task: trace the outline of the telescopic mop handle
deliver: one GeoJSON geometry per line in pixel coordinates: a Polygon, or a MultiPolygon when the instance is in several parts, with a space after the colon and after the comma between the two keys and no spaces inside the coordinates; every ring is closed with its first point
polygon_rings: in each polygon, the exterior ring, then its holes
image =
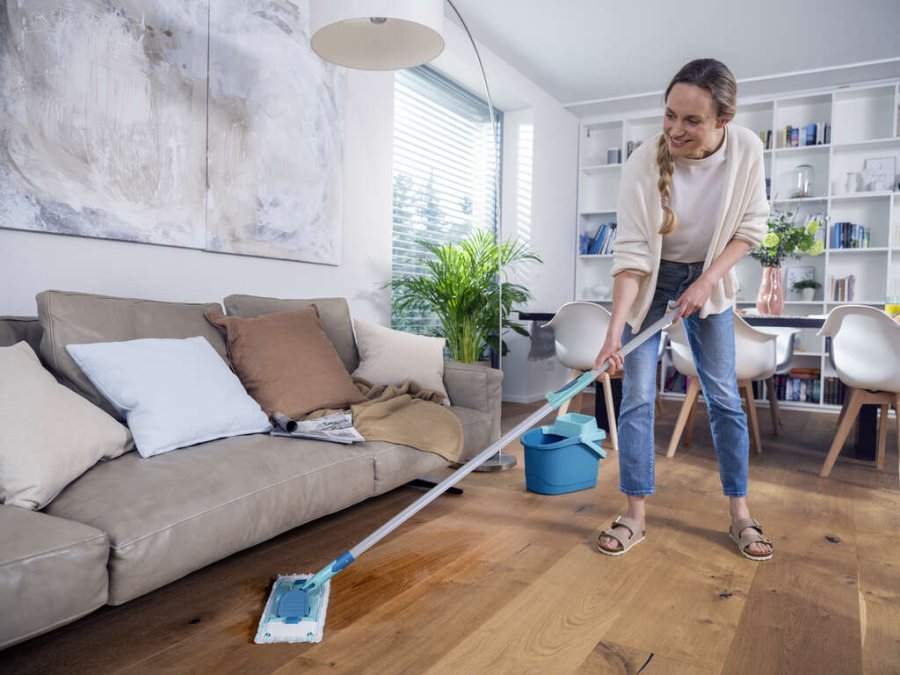
{"type": "MultiPolygon", "coordinates": [[[[608,361],[599,368],[583,374],[560,389],[547,395],[548,402],[438,484],[351,549],[329,563],[304,583],[304,590],[313,591],[329,580],[370,548],[469,474],[508,444],[565,402],[581,392],[608,368],[608,361]]],[[[671,324],[676,312],[671,305],[663,317],[631,339],[620,351],[624,357],[652,336],[671,324]]]]}

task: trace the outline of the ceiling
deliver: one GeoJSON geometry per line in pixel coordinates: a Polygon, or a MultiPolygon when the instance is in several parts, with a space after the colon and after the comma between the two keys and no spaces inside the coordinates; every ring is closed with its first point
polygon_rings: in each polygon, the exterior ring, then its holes
{"type": "MultiPolygon", "coordinates": [[[[713,57],[726,63],[739,81],[750,87],[761,78],[804,71],[839,68],[823,83],[821,72],[812,84],[821,86],[900,75],[900,0],[755,0],[751,2],[720,0],[528,0],[452,0],[477,40],[565,105],[631,96],[663,91],[672,75],[684,63],[694,58],[713,57]]],[[[739,93],[747,94],[747,87],[740,86],[739,93]]]]}

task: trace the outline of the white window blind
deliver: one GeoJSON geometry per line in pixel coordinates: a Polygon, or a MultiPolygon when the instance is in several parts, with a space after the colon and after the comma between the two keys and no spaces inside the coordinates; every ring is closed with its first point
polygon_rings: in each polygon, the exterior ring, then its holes
{"type": "MultiPolygon", "coordinates": [[[[497,215],[495,192],[498,181],[495,173],[500,165],[500,143],[492,143],[490,120],[486,102],[426,66],[399,71],[395,77],[393,160],[393,227],[392,278],[425,273],[422,261],[430,254],[416,242],[424,240],[439,244],[460,241],[475,229],[497,230],[497,215]]],[[[406,313],[402,315],[392,310],[392,325],[396,328],[422,334],[433,334],[438,324],[433,316],[406,313]]],[[[495,109],[499,137],[503,115],[495,109]]]]}

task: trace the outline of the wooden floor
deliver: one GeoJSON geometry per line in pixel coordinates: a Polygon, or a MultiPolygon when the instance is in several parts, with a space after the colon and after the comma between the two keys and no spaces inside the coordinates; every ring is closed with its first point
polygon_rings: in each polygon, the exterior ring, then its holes
{"type": "MultiPolygon", "coordinates": [[[[552,497],[526,492],[522,464],[505,473],[475,473],[464,479],[464,496],[443,496],[333,580],[324,641],[316,645],[253,645],[252,638],[272,580],[277,573],[317,571],[421,494],[407,487],[310,524],[223,561],[119,608],[107,607],[74,624],[0,653],[1,673],[529,673],[900,673],[900,493],[898,489],[896,433],[890,432],[886,472],[839,460],[829,480],[817,476],[836,416],[784,411],[785,431],[773,437],[767,416],[762,417],[764,455],[751,457],[751,508],[776,543],[776,557],[766,564],[741,559],[725,533],[728,522],[704,411],[698,409],[693,444],[669,460],[663,456],[678,404],[666,400],[657,431],[657,494],[649,503],[647,540],[623,558],[602,557],[591,546],[597,533],[622,507],[615,454],[603,461],[596,489],[552,497]]],[[[507,429],[534,408],[507,404],[503,422],[507,429]]],[[[522,456],[516,442],[508,450],[522,456]]]]}

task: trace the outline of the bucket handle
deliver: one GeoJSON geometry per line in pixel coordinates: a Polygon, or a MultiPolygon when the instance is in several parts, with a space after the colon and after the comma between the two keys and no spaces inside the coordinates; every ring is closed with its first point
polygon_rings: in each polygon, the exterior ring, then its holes
{"type": "Polygon", "coordinates": [[[585,440],[580,443],[597,455],[599,459],[604,459],[607,453],[602,447],[592,441],[585,440]]]}
{"type": "MultiPolygon", "coordinates": [[[[572,436],[566,437],[549,446],[545,446],[545,449],[559,449],[570,445],[579,444],[583,445],[596,455],[601,459],[605,458],[607,453],[601,446],[593,441],[605,439],[605,432],[599,429],[589,433],[584,434],[577,436],[572,436]]],[[[542,433],[547,434],[544,428],[542,428],[542,433]]]]}

